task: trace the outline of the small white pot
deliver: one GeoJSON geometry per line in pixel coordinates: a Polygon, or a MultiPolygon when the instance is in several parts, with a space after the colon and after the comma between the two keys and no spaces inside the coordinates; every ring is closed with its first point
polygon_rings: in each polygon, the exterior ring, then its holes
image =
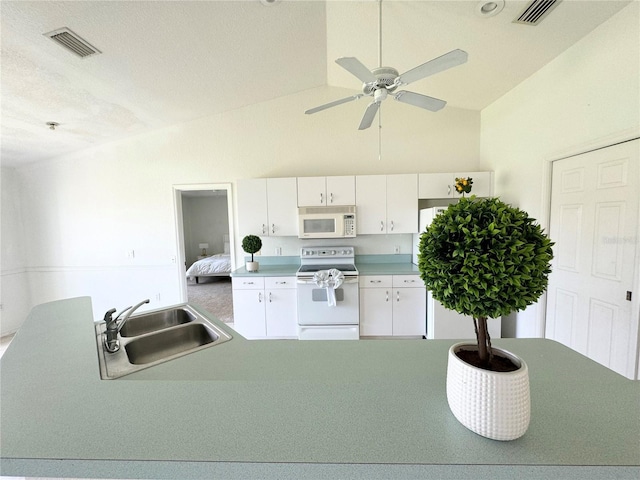
{"type": "Polygon", "coordinates": [[[493,352],[510,359],[521,368],[512,372],[494,372],[471,366],[456,356],[456,352],[461,349],[477,351],[477,344],[459,343],[452,346],[449,350],[447,374],[447,399],[452,413],[465,427],[482,436],[496,440],[514,440],[524,435],[530,423],[530,396],[528,368],[525,362],[515,355],[503,349],[493,348],[493,352]]]}
{"type": "Polygon", "coordinates": [[[254,261],[252,262],[246,262],[245,267],[248,272],[257,272],[259,267],[259,262],[254,261]]]}

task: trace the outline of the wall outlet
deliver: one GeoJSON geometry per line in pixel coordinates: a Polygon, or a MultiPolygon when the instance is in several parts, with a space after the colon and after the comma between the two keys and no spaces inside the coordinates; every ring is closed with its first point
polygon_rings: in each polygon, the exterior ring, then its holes
{"type": "Polygon", "coordinates": [[[127,250],[127,258],[131,258],[131,259],[135,258],[135,251],[133,250],[127,250]]]}
{"type": "Polygon", "coordinates": [[[155,296],[156,301],[160,301],[161,299],[161,294],[159,293],[158,292],[155,296]]]}
{"type": "Polygon", "coordinates": [[[277,256],[281,256],[282,254],[282,247],[276,247],[275,250],[275,255],[277,256]]]}
{"type": "Polygon", "coordinates": [[[394,254],[400,254],[400,246],[394,246],[394,254]]]}

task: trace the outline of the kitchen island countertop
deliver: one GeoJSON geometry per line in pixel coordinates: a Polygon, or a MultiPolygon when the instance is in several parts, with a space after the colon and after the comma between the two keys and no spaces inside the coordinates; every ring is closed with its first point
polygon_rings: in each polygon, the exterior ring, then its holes
{"type": "Polygon", "coordinates": [[[306,342],[291,340],[248,341],[216,320],[211,320],[232,334],[233,340],[115,380],[100,380],[90,297],[80,297],[36,306],[1,360],[1,476],[136,478],[281,478],[436,478],[441,479],[474,478],[637,478],[640,471],[638,403],[640,399],[640,383],[628,380],[554,341],[539,339],[496,339],[494,343],[521,355],[529,365],[532,396],[532,422],[525,436],[512,442],[492,441],[474,434],[458,423],[448,409],[445,392],[446,355],[451,340],[379,340],[306,342]]]}

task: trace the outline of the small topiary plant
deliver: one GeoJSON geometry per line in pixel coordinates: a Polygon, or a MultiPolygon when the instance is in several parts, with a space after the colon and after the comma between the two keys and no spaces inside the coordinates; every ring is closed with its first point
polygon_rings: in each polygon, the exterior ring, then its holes
{"type": "Polygon", "coordinates": [[[547,288],[553,244],[543,232],[542,228],[525,212],[502,202],[497,198],[478,199],[473,195],[451,205],[443,212],[435,217],[431,224],[421,235],[419,247],[418,266],[421,277],[432,296],[447,308],[474,318],[480,363],[481,367],[490,370],[493,357],[487,325],[487,317],[498,317],[523,309],[537,300],[547,288]]]}
{"type": "Polygon", "coordinates": [[[258,252],[262,247],[262,243],[261,239],[257,236],[253,235],[248,235],[243,238],[242,243],[242,247],[245,252],[251,254],[251,262],[255,261],[254,260],[254,254],[258,252]]]}

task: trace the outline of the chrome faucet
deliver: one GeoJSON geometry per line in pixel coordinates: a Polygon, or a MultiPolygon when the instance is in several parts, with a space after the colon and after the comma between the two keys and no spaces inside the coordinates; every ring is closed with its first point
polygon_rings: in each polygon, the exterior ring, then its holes
{"type": "Polygon", "coordinates": [[[151,300],[147,299],[134,306],[130,306],[122,310],[114,319],[112,316],[116,311],[115,307],[105,313],[104,319],[106,326],[104,346],[108,353],[114,353],[118,351],[120,347],[120,343],[118,339],[118,334],[129,318],[139,307],[150,302],[151,300]],[[118,325],[118,320],[123,313],[126,313],[118,325]]]}

